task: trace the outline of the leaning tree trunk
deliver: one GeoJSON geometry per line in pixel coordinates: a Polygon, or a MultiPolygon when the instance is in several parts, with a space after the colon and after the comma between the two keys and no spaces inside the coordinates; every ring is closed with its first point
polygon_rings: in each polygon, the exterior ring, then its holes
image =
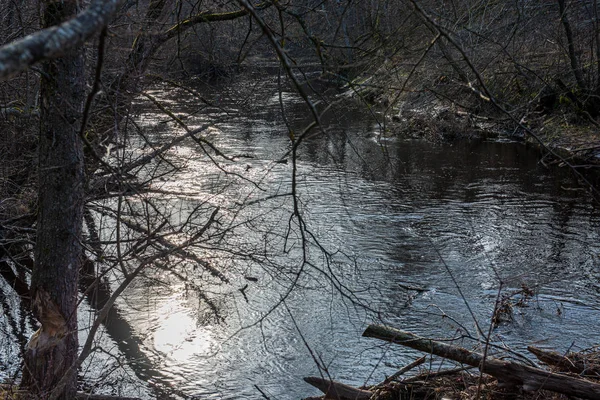
{"type": "MultiPolygon", "coordinates": [[[[77,318],[77,284],[81,258],[81,237],[84,195],[83,147],[79,134],[84,98],[84,49],[80,47],[59,59],[47,62],[42,68],[41,79],[39,167],[37,238],[35,249],[35,265],[31,281],[32,310],[42,327],[33,335],[27,346],[22,383],[40,399],[48,398],[59,381],[67,382],[59,399],[70,399],[75,398],[77,369],[72,367],[76,363],[78,353],[77,318]]],[[[77,0],[45,0],[41,3],[44,28],[55,25],[77,14],[77,0]]]]}

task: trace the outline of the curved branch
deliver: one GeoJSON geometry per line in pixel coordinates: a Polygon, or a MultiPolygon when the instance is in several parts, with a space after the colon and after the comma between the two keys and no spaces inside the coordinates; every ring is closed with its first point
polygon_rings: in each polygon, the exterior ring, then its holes
{"type": "MultiPolygon", "coordinates": [[[[248,15],[249,11],[245,8],[234,11],[221,13],[215,13],[211,11],[206,11],[193,15],[186,19],[177,23],[165,31],[157,33],[141,33],[135,39],[126,68],[122,74],[122,79],[118,80],[118,91],[122,92],[131,89],[130,80],[139,77],[146,69],[151,58],[158,49],[168,41],[192,27],[199,24],[204,23],[233,20],[248,15]]],[[[257,9],[263,9],[271,6],[271,2],[264,2],[254,7],[257,9]]]]}
{"type": "Polygon", "coordinates": [[[70,50],[79,47],[93,35],[101,30],[115,14],[124,0],[93,0],[90,6],[78,16],[59,25],[42,30],[0,48],[0,81],[6,80],[16,74],[41,61],[59,58],[70,50]]]}
{"type": "MultiPolygon", "coordinates": [[[[249,13],[248,9],[243,8],[235,11],[222,13],[212,13],[208,11],[194,15],[178,23],[169,29],[163,34],[164,40],[167,40],[174,37],[189,28],[196,24],[232,20],[248,15],[249,13]]],[[[259,10],[271,6],[271,2],[267,2],[254,6],[254,8],[259,10]]]]}

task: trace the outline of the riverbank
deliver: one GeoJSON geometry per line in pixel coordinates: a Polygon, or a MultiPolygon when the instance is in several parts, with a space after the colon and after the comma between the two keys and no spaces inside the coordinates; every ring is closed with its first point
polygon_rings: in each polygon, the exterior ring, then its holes
{"type": "MultiPolygon", "coordinates": [[[[354,98],[379,111],[383,132],[386,137],[421,138],[434,142],[451,141],[456,139],[485,138],[504,138],[534,145],[544,153],[543,164],[570,164],[580,168],[600,167],[600,123],[582,106],[573,93],[563,88],[564,93],[545,87],[532,86],[527,93],[522,89],[512,91],[503,81],[498,83],[501,95],[493,99],[471,85],[445,75],[440,71],[422,71],[422,77],[415,71],[408,71],[390,60],[375,71],[356,77],[346,87],[346,95],[354,98]]],[[[488,87],[485,91],[494,91],[488,87]]]]}
{"type": "MultiPolygon", "coordinates": [[[[546,390],[526,391],[521,388],[508,389],[494,378],[485,374],[481,374],[476,370],[466,371],[461,368],[457,369],[426,372],[397,382],[392,382],[376,387],[372,387],[374,391],[369,400],[386,400],[407,399],[416,400],[439,399],[461,399],[465,400],[472,399],[501,400],[568,400],[570,396],[546,390]]],[[[321,400],[335,397],[320,396],[307,398],[304,400],[321,400]]],[[[339,400],[346,400],[346,397],[338,396],[339,400]]],[[[594,379],[595,382],[600,383],[599,379],[594,379]]],[[[372,388],[364,388],[365,392],[372,388]]]]}
{"type": "Polygon", "coordinates": [[[530,399],[547,400],[564,400],[572,397],[584,399],[597,399],[600,395],[600,353],[597,348],[588,351],[559,353],[531,346],[528,347],[528,352],[534,355],[544,367],[539,366],[525,355],[505,354],[487,354],[490,349],[487,344],[482,348],[474,351],[452,344],[452,341],[442,341],[421,337],[412,333],[380,325],[370,325],[363,333],[364,337],[373,338],[414,349],[428,354],[407,365],[378,384],[361,388],[354,388],[342,383],[315,377],[304,378],[306,382],[318,388],[325,393],[325,398],[345,399],[378,400],[411,399],[415,400],[438,399],[479,399],[498,400],[503,399],[526,400],[530,399]],[[442,357],[446,362],[457,363],[454,368],[435,369],[430,364],[437,357],[442,357]],[[429,366],[410,377],[402,377],[406,374],[427,363],[427,357],[432,357],[429,366]]]}
{"type": "Polygon", "coordinates": [[[564,166],[569,165],[580,170],[598,169],[600,165],[600,129],[594,120],[579,118],[565,111],[549,114],[535,113],[517,122],[508,116],[487,110],[480,114],[453,104],[446,104],[427,95],[415,96],[399,105],[391,107],[388,98],[381,93],[374,97],[372,92],[367,92],[381,113],[383,130],[383,136],[388,137],[424,139],[435,143],[469,139],[505,138],[535,147],[542,153],[541,163],[546,166],[555,165],[564,166]]]}
{"type": "MultiPolygon", "coordinates": [[[[458,283],[485,321],[486,305],[495,301],[482,288],[493,288],[497,282],[490,265],[501,265],[505,276],[535,284],[555,284],[583,299],[595,288],[583,283],[587,269],[597,251],[597,218],[585,195],[570,191],[565,197],[552,185],[558,181],[556,171],[535,171],[534,180],[528,176],[538,162],[538,155],[519,145],[490,142],[435,145],[419,140],[389,143],[385,154],[377,142],[363,136],[374,127],[370,116],[351,111],[347,117],[331,121],[331,135],[317,135],[306,141],[298,162],[302,193],[309,201],[312,227],[319,232],[336,232],[336,238],[324,233],[323,242],[328,248],[359,256],[360,270],[345,269],[345,258],[334,276],[358,288],[374,287],[370,292],[356,291],[357,296],[408,327],[417,318],[429,337],[443,337],[450,332],[445,320],[438,322],[427,307],[433,303],[443,306],[447,314],[460,319],[465,313],[428,238],[432,238],[450,266],[459,266],[458,283]],[[427,289],[421,296],[406,288],[407,280],[427,289]],[[347,163],[343,171],[339,171],[340,160],[347,163]],[[474,244],[474,233],[484,239],[474,244]],[[540,253],[539,238],[546,242],[540,253]],[[481,244],[494,243],[482,251],[481,244]],[[361,157],[347,157],[360,152],[361,157]]],[[[271,398],[300,398],[307,390],[301,377],[316,373],[313,360],[306,356],[305,342],[288,329],[291,325],[287,313],[275,314],[262,331],[244,331],[240,340],[226,342],[222,339],[237,329],[235,315],[243,315],[242,323],[251,323],[257,309],[271,309],[264,297],[279,299],[262,264],[255,269],[241,258],[238,279],[223,296],[237,301],[221,303],[224,315],[232,315],[230,324],[197,325],[196,305],[183,296],[185,287],[147,284],[150,289],[132,293],[121,309],[123,321],[130,322],[134,336],[139,328],[144,334],[136,346],[114,331],[116,317],[108,324],[105,346],[127,360],[137,382],[156,382],[157,376],[176,377],[187,384],[186,391],[197,397],[215,397],[224,392],[248,398],[260,398],[255,383],[271,398]],[[140,346],[155,347],[181,358],[152,368],[141,357],[140,346]],[[160,317],[136,327],[139,315],[151,313],[160,317]],[[222,357],[208,357],[213,345],[221,350],[222,357]],[[249,270],[257,271],[258,281],[246,279],[249,270]],[[177,334],[170,335],[171,326],[178,326],[177,334]]],[[[288,131],[277,118],[280,109],[276,79],[266,76],[261,80],[223,82],[211,92],[198,90],[211,101],[219,99],[218,107],[203,112],[215,121],[225,115],[229,123],[211,138],[227,154],[251,154],[237,170],[252,174],[269,166],[270,191],[289,181],[289,165],[276,163],[289,147],[288,131]],[[231,92],[242,98],[252,90],[251,107],[241,108],[238,99],[219,95],[231,92]]],[[[357,340],[356,320],[348,320],[344,298],[333,297],[319,274],[316,286],[301,292],[287,303],[297,319],[304,338],[319,354],[332,355],[331,374],[355,380],[348,382],[359,386],[373,371],[373,365],[381,361],[381,355],[373,352],[371,343],[357,340]],[[367,355],[357,361],[356,354],[367,355]]],[[[555,317],[559,300],[544,298],[548,288],[527,318],[538,318],[538,306],[547,307],[541,318],[526,321],[527,332],[537,340],[546,332],[561,332],[569,343],[595,337],[594,324],[582,328],[574,322],[598,320],[597,313],[587,312],[580,304],[560,306],[560,318],[555,317]]],[[[227,192],[207,183],[222,181],[222,174],[200,155],[190,158],[195,146],[187,143],[171,156],[177,164],[190,163],[190,168],[178,175],[171,189],[213,196],[217,190],[222,203],[232,208],[240,202],[240,186],[231,185],[227,192]]],[[[142,113],[146,119],[145,129],[159,144],[172,137],[172,131],[159,112],[149,109],[142,113]]],[[[185,112],[191,124],[196,123],[193,111],[185,108],[191,102],[180,92],[166,90],[152,95],[185,112]]],[[[276,220],[287,221],[288,209],[275,198],[273,203],[263,202],[260,207],[276,220]]],[[[306,114],[305,104],[284,96],[289,120],[302,121],[306,114]]],[[[514,346],[516,334],[509,328],[503,331],[505,341],[514,346]]],[[[393,368],[408,361],[401,355],[388,362],[393,368]]],[[[28,336],[5,323],[4,331],[17,330],[15,337],[28,336]]],[[[103,388],[123,380],[110,376],[103,388]]],[[[243,231],[245,241],[254,240],[253,231],[243,231]]],[[[19,354],[16,348],[6,354],[19,354]]],[[[263,236],[256,236],[260,246],[263,236]]]]}
{"type": "Polygon", "coordinates": [[[536,146],[544,153],[544,163],[548,165],[554,163],[559,164],[567,162],[582,168],[600,167],[600,128],[590,122],[569,122],[566,115],[538,116],[521,120],[522,127],[507,119],[474,114],[454,107],[431,104],[418,109],[408,109],[398,110],[386,118],[386,135],[394,137],[406,137],[423,138],[434,142],[478,138],[507,138],[536,146]]]}

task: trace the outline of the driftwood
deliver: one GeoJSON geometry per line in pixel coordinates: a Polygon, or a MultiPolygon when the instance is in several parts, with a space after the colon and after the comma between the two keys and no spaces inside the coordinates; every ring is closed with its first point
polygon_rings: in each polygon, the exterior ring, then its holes
{"type": "Polygon", "coordinates": [[[451,375],[455,375],[464,371],[468,371],[469,369],[476,368],[471,366],[467,366],[461,367],[451,369],[447,369],[435,372],[430,371],[425,373],[421,374],[405,379],[401,381],[404,384],[422,381],[426,381],[435,378],[447,376],[451,375]]]}
{"type": "MultiPolygon", "coordinates": [[[[310,377],[304,378],[305,381],[325,393],[325,399],[337,399],[342,400],[347,399],[351,400],[360,399],[368,400],[372,396],[375,389],[385,386],[405,373],[424,363],[426,359],[426,355],[405,366],[392,375],[388,377],[381,383],[371,387],[372,390],[366,390],[360,389],[338,382],[317,377],[310,377]]],[[[311,397],[305,400],[313,399],[311,397]]]]}
{"type": "Polygon", "coordinates": [[[344,400],[369,400],[373,393],[371,391],[360,389],[338,382],[317,377],[307,377],[303,380],[322,391],[325,395],[325,399],[344,400]]]}
{"type": "Polygon", "coordinates": [[[423,356],[406,366],[402,368],[395,373],[385,379],[381,384],[377,385],[378,386],[382,386],[387,384],[397,379],[404,374],[409,371],[424,363],[426,360],[427,356],[423,356]]]}
{"type": "Polygon", "coordinates": [[[552,351],[545,350],[531,346],[527,349],[536,356],[541,361],[548,365],[558,367],[559,369],[568,371],[573,373],[591,376],[600,376],[600,365],[591,364],[584,356],[577,354],[568,355],[568,357],[552,351]]]}
{"type": "Polygon", "coordinates": [[[511,361],[498,360],[488,357],[484,359],[483,355],[463,348],[421,337],[408,332],[384,326],[370,325],[363,334],[364,337],[371,337],[406,346],[418,350],[439,356],[478,368],[483,372],[495,377],[502,383],[509,386],[522,386],[525,391],[532,391],[543,389],[586,399],[600,399],[600,384],[570,376],[557,374],[511,361]]]}

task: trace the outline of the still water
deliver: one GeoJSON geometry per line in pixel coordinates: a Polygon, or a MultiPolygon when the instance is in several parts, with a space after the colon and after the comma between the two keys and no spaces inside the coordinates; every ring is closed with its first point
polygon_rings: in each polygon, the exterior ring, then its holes
{"type": "MultiPolygon", "coordinates": [[[[203,283],[203,291],[219,306],[220,319],[184,284],[157,273],[154,280],[135,284],[119,303],[120,317],[132,327],[128,337],[107,333],[105,342],[139,360],[127,368],[132,386],[142,380],[152,383],[138,395],[156,397],[186,398],[243,399],[297,399],[318,393],[302,381],[303,376],[319,376],[319,366],[335,379],[354,385],[375,384],[418,356],[410,350],[360,338],[368,323],[382,323],[437,339],[477,335],[476,323],[487,333],[498,293],[511,294],[525,286],[535,293],[491,331],[492,342],[522,352],[529,343],[562,351],[588,348],[600,343],[600,210],[566,170],[541,166],[538,153],[522,144],[505,141],[465,140],[440,144],[414,140],[380,138],[380,127],[363,107],[337,105],[325,120],[326,130],[305,141],[297,156],[297,195],[305,226],[302,232],[293,216],[292,173],[288,124],[297,133],[310,121],[305,105],[293,92],[281,87],[273,76],[256,74],[251,80],[234,80],[199,89],[211,104],[205,104],[183,91],[158,88],[152,93],[168,104],[193,128],[209,121],[217,121],[206,136],[225,154],[238,156],[235,161],[219,161],[219,168],[193,143],[180,144],[171,155],[184,167],[175,180],[164,180],[159,189],[179,192],[170,198],[175,218],[185,219],[198,204],[219,207],[231,229],[218,241],[197,251],[225,271],[230,284],[203,283]]],[[[150,107],[141,107],[137,119],[157,143],[169,140],[176,128],[150,107]]]]}

